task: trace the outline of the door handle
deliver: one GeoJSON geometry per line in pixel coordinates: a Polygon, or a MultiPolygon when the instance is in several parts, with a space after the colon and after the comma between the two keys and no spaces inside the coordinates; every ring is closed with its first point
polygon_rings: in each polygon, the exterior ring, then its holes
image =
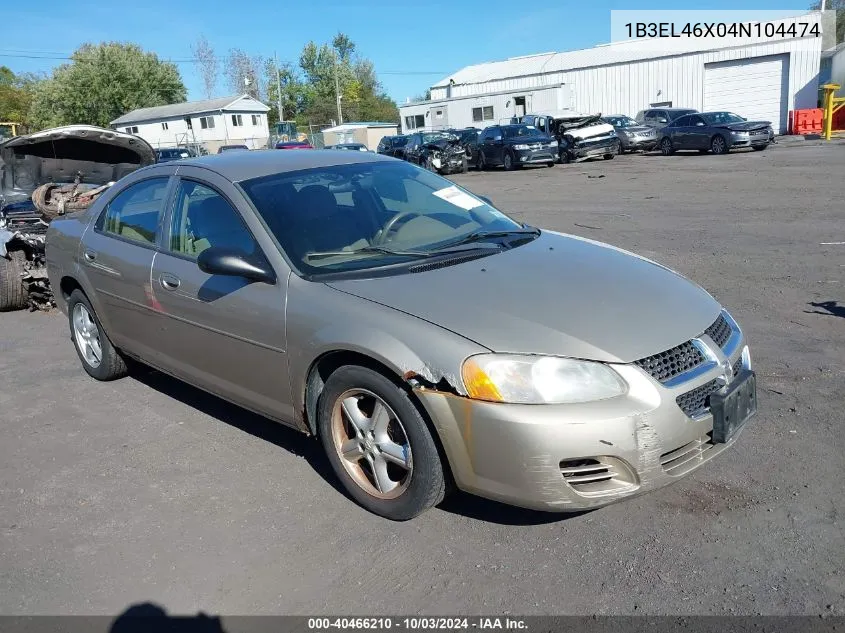
{"type": "Polygon", "coordinates": [[[86,261],[92,262],[96,260],[97,254],[96,252],[90,249],[86,249],[83,253],[83,256],[86,261]]]}
{"type": "Polygon", "coordinates": [[[168,290],[175,290],[179,287],[181,282],[180,279],[173,275],[166,273],[162,273],[159,278],[160,283],[162,287],[168,290]]]}

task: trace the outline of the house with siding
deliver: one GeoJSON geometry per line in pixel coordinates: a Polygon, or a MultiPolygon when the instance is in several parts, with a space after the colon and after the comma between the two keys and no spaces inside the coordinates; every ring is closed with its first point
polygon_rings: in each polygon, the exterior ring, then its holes
{"type": "Polygon", "coordinates": [[[206,100],[180,103],[134,110],[112,121],[110,125],[113,129],[139,136],[156,148],[203,145],[209,153],[215,153],[221,145],[244,144],[253,149],[266,148],[269,140],[268,106],[245,94],[206,100]]]}

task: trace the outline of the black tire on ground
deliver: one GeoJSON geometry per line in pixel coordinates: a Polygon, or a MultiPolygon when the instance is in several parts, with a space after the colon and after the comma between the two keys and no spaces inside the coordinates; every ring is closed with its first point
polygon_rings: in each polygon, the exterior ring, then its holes
{"type": "Polygon", "coordinates": [[[762,145],[758,146],[753,146],[753,150],[758,151],[762,151],[766,149],[767,149],[768,145],[762,145]]]}
{"type": "Polygon", "coordinates": [[[446,479],[437,446],[425,421],[406,391],[384,375],[368,368],[348,364],[336,370],[328,379],[318,401],[317,426],[321,442],[332,468],[352,498],[367,510],[389,519],[399,521],[412,519],[442,501],[446,493],[446,479]],[[373,496],[361,487],[346,470],[335,447],[332,435],[332,415],[336,401],[343,393],[353,389],[364,389],[381,398],[395,413],[405,431],[412,456],[413,469],[406,489],[395,498],[384,499],[373,496]]]}
{"type": "Polygon", "coordinates": [[[518,166],[511,152],[507,151],[504,155],[503,160],[503,165],[505,170],[509,171],[513,170],[518,166]]]}
{"type": "Polygon", "coordinates": [[[568,164],[572,162],[572,157],[570,153],[565,150],[561,152],[560,157],[560,163],[563,164],[568,164]]]}
{"type": "Polygon", "coordinates": [[[13,311],[24,309],[28,302],[28,293],[23,281],[22,277],[26,255],[22,250],[14,250],[7,253],[8,257],[0,257],[0,312],[13,311]]]}
{"type": "Polygon", "coordinates": [[[725,138],[722,135],[718,134],[711,139],[710,149],[713,154],[727,154],[729,150],[729,146],[725,138]]]}
{"type": "Polygon", "coordinates": [[[100,381],[109,381],[124,377],[128,372],[126,363],[109,339],[104,330],[86,295],[81,290],[77,289],[70,294],[67,306],[71,338],[84,370],[92,377],[100,381]],[[82,305],[89,313],[95,324],[101,348],[101,361],[96,367],[87,361],[83,352],[80,348],[74,333],[74,317],[75,309],[78,304],[82,305]]]}
{"type": "Polygon", "coordinates": [[[661,152],[664,156],[668,156],[675,152],[672,142],[670,138],[664,137],[659,144],[659,148],[661,152]]]}
{"type": "Polygon", "coordinates": [[[553,161],[546,163],[547,167],[551,168],[555,166],[555,162],[553,161]]]}

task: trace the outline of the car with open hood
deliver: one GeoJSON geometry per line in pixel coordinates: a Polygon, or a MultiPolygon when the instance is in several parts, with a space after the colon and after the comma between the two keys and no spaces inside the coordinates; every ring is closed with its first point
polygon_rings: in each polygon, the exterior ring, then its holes
{"type": "Polygon", "coordinates": [[[23,309],[28,305],[42,306],[51,304],[51,299],[44,262],[44,242],[48,224],[53,218],[86,208],[112,184],[139,168],[157,162],[153,147],[140,137],[117,131],[85,125],[74,125],[44,130],[36,133],[15,137],[0,144],[0,311],[23,309]]]}
{"type": "Polygon", "coordinates": [[[568,110],[542,114],[529,114],[518,119],[524,124],[531,125],[551,136],[557,141],[558,160],[562,163],[568,163],[574,160],[595,157],[611,159],[621,152],[621,144],[613,126],[603,121],[600,114],[587,115],[568,110]]]}
{"type": "Polygon", "coordinates": [[[410,162],[440,174],[461,173],[467,171],[467,161],[464,149],[456,135],[446,131],[433,131],[431,132],[417,132],[408,135],[404,150],[404,159],[410,162]]]}
{"type": "Polygon", "coordinates": [[[726,154],[732,149],[749,148],[758,151],[764,150],[775,140],[771,121],[750,121],[736,114],[725,111],[688,114],[676,119],[660,130],[660,140],[658,145],[662,154],[667,156],[679,150],[696,150],[701,153],[726,154]]]}
{"type": "Polygon", "coordinates": [[[735,443],[756,409],[755,377],[745,337],[735,319],[705,290],[664,266],[607,244],[520,224],[482,198],[436,174],[409,163],[370,152],[244,152],[159,164],[138,170],[104,193],[88,210],[54,220],[48,230],[47,265],[59,308],[67,314],[71,340],[85,372],[98,380],[112,380],[126,374],[126,359],[138,360],[318,439],[347,494],[367,509],[391,519],[408,520],[441,501],[452,483],[462,490],[524,507],[553,511],[586,510],[655,490],[689,474],[735,443]]]}
{"type": "Polygon", "coordinates": [[[658,134],[655,128],[641,124],[634,119],[625,115],[604,115],[601,120],[607,124],[612,125],[620,142],[621,152],[630,151],[647,151],[652,149],[656,146],[658,139],[658,134]]]}

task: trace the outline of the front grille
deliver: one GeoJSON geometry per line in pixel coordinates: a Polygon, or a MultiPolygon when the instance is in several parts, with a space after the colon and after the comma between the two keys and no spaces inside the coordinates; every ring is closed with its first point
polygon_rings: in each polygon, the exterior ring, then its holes
{"type": "MultiPolygon", "coordinates": [[[[690,340],[669,350],[635,361],[635,364],[648,373],[659,382],[664,383],[678,375],[696,367],[705,361],[703,354],[693,345],[690,340]]],[[[733,332],[731,326],[721,313],[716,320],[704,332],[720,347],[724,347],[733,332]]]]}
{"type": "Polygon", "coordinates": [[[704,360],[703,355],[691,342],[688,341],[669,350],[635,361],[635,364],[644,370],[657,380],[661,382],[665,382],[673,377],[697,366],[704,360]]]}
{"type": "Polygon", "coordinates": [[[709,397],[720,389],[716,379],[714,379],[677,397],[675,401],[688,417],[694,417],[704,411],[708,406],[709,397]]]}
{"type": "Polygon", "coordinates": [[[743,367],[743,363],[741,355],[734,364],[733,367],[733,375],[736,376],[740,373],[743,367]]]}
{"type": "Polygon", "coordinates": [[[661,465],[666,473],[670,475],[680,475],[684,474],[702,462],[705,458],[706,453],[715,446],[712,441],[712,431],[701,437],[671,451],[669,451],[661,455],[661,465]]]}
{"type": "Polygon", "coordinates": [[[728,340],[731,334],[731,328],[724,316],[720,314],[715,322],[704,331],[721,349],[728,340]]]}

